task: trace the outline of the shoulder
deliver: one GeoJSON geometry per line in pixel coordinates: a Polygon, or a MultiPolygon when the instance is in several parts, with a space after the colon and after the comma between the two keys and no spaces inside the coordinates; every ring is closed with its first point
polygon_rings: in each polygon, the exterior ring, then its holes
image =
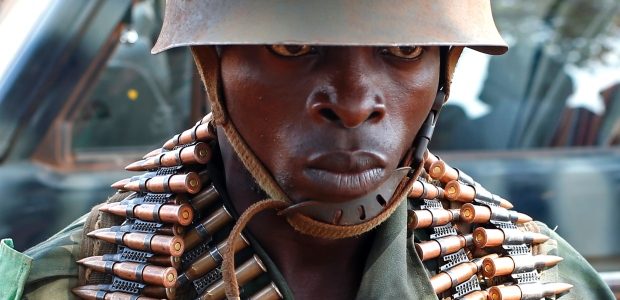
{"type": "Polygon", "coordinates": [[[77,284],[78,267],[75,261],[79,254],[82,237],[82,232],[84,223],[88,215],[84,215],[56,234],[44,242],[39,244],[28,250],[23,253],[32,258],[32,264],[30,272],[25,284],[24,293],[24,299],[74,299],[69,289],[77,284]]]}
{"type": "MultiPolygon", "coordinates": [[[[78,285],[78,281],[85,277],[82,269],[78,267],[76,261],[84,257],[92,255],[96,252],[105,251],[105,247],[92,240],[85,237],[85,233],[102,226],[109,226],[110,222],[114,223],[118,221],[108,218],[102,219],[98,209],[99,205],[94,207],[91,211],[75,221],[59,232],[45,241],[24,252],[24,254],[32,258],[32,266],[24,288],[24,298],[29,300],[40,299],[77,299],[71,292],[72,288],[78,285]]],[[[124,198],[126,194],[119,193],[109,198],[107,202],[116,202],[124,198]]]]}

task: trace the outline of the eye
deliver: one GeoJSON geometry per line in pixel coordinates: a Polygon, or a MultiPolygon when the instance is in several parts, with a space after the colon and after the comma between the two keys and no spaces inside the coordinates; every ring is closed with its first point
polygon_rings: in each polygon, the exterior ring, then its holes
{"type": "Polygon", "coordinates": [[[274,53],[281,56],[290,57],[296,57],[309,54],[313,54],[317,52],[316,47],[308,45],[270,45],[266,47],[274,53]]]}
{"type": "Polygon", "coordinates": [[[381,48],[380,53],[386,55],[390,55],[405,59],[415,59],[419,57],[424,51],[424,47],[414,46],[395,46],[391,47],[387,47],[381,48]]]}

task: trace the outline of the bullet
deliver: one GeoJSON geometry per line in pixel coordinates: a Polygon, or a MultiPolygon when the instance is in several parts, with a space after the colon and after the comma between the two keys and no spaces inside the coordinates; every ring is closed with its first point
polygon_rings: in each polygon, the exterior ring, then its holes
{"type": "MultiPolygon", "coordinates": [[[[217,267],[222,261],[222,254],[228,249],[228,241],[226,240],[216,246],[211,248],[204,254],[197,259],[188,267],[186,271],[179,276],[177,282],[177,287],[180,287],[191,281],[199,278],[217,267]]],[[[237,252],[247,247],[249,244],[243,235],[239,235],[235,240],[234,244],[235,252],[237,252]]]]}
{"type": "Polygon", "coordinates": [[[102,273],[111,274],[127,280],[162,286],[169,288],[174,286],[176,282],[177,274],[176,270],[171,267],[162,267],[146,264],[142,264],[131,262],[121,262],[107,261],[103,260],[103,256],[95,256],[80,260],[79,259],[78,263],[94,271],[102,273]]]}
{"type": "Polygon", "coordinates": [[[424,199],[440,199],[444,198],[444,190],[441,188],[432,184],[418,180],[414,184],[412,189],[408,196],[409,198],[424,199]]]}
{"type": "MultiPolygon", "coordinates": [[[[150,285],[145,285],[145,287],[141,290],[141,294],[147,297],[152,297],[158,299],[163,299],[161,298],[170,299],[174,299],[176,295],[176,291],[175,288],[166,288],[162,286],[150,285]]],[[[74,293],[77,292],[81,293],[85,291],[99,291],[103,293],[111,292],[112,286],[111,284],[96,284],[94,285],[88,285],[80,286],[74,289],[74,293]]]]}
{"type": "Polygon", "coordinates": [[[212,152],[208,144],[200,142],[197,144],[176,149],[171,151],[163,152],[159,155],[150,157],[133,163],[125,167],[126,170],[131,171],[144,171],[156,169],[162,167],[172,167],[181,165],[202,164],[208,163],[212,156],[212,152]]]}
{"type": "MultiPolygon", "coordinates": [[[[160,266],[169,267],[173,267],[178,270],[181,266],[181,261],[179,257],[177,257],[166,255],[153,255],[145,258],[147,263],[160,266]]],[[[104,254],[102,257],[103,260],[108,261],[120,262],[125,261],[121,253],[116,253],[112,254],[104,254]]],[[[86,261],[93,257],[88,257],[83,259],[83,261],[86,261]]],[[[96,256],[94,259],[95,260],[99,259],[96,256]]]]}
{"type": "Polygon", "coordinates": [[[180,269],[182,265],[181,264],[181,260],[180,258],[176,256],[160,255],[155,255],[146,259],[146,262],[152,264],[160,266],[171,267],[172,267],[176,269],[180,269]]]}
{"type": "Polygon", "coordinates": [[[500,257],[492,259],[485,259],[483,262],[482,272],[484,276],[490,278],[498,276],[508,275],[514,273],[519,273],[532,271],[536,269],[540,269],[554,266],[564,259],[562,257],[550,255],[538,255],[534,256],[528,255],[520,255],[518,256],[512,256],[500,257]]]}
{"type": "Polygon", "coordinates": [[[194,196],[190,201],[191,206],[198,212],[202,211],[208,207],[212,206],[220,197],[219,193],[213,185],[208,188],[203,190],[199,193],[194,196]]]}
{"type": "Polygon", "coordinates": [[[524,232],[518,229],[488,229],[481,227],[477,227],[473,233],[475,245],[480,248],[500,246],[504,244],[520,244],[524,243],[528,244],[532,243],[536,244],[543,243],[549,239],[549,237],[543,234],[531,232],[524,232]],[[506,236],[504,232],[508,233],[506,236]]]}
{"type": "Polygon", "coordinates": [[[112,184],[111,187],[118,190],[124,190],[125,185],[129,183],[131,179],[127,178],[118,181],[112,184]]]}
{"type": "Polygon", "coordinates": [[[407,210],[410,215],[408,226],[409,229],[416,229],[432,227],[445,225],[453,221],[458,221],[460,217],[461,210],[457,209],[452,209],[448,210],[442,209],[424,209],[420,210],[407,210]]]}
{"type": "Polygon", "coordinates": [[[431,153],[427,149],[424,154],[424,167],[427,172],[429,172],[430,168],[431,165],[440,159],[439,157],[431,153]]]}
{"type": "Polygon", "coordinates": [[[272,281],[269,285],[257,292],[248,299],[251,300],[276,300],[283,299],[283,297],[281,293],[277,287],[272,281]]]}
{"type": "Polygon", "coordinates": [[[466,203],[461,207],[460,211],[461,221],[468,223],[488,223],[491,219],[499,221],[507,221],[515,223],[524,223],[532,221],[532,218],[524,214],[514,211],[510,211],[501,207],[496,207],[490,208],[486,206],[469,204],[471,203],[466,203]]]}
{"type": "Polygon", "coordinates": [[[78,287],[71,290],[77,296],[82,299],[89,300],[150,300],[158,300],[157,298],[153,298],[144,296],[136,296],[132,294],[129,294],[121,292],[109,292],[101,290],[96,290],[82,289],[82,287],[78,287]]]}
{"type": "Polygon", "coordinates": [[[163,193],[186,193],[195,194],[199,192],[202,186],[202,183],[198,174],[194,172],[189,172],[186,174],[157,176],[143,180],[136,180],[128,182],[123,188],[123,189],[131,191],[140,192],[163,193]]]}
{"type": "Polygon", "coordinates": [[[475,259],[470,262],[463,262],[445,271],[438,273],[430,278],[431,284],[436,294],[442,293],[453,287],[470,279],[481,268],[483,260],[487,258],[497,257],[497,254],[490,254],[479,258],[475,259]]]}
{"type": "MultiPolygon", "coordinates": [[[[166,225],[160,226],[162,227],[157,227],[153,228],[154,232],[149,231],[147,228],[143,228],[143,224],[127,223],[129,224],[125,224],[118,226],[113,226],[109,228],[110,231],[119,232],[131,232],[154,233],[164,235],[168,235],[170,236],[175,235],[179,236],[183,235],[185,231],[185,227],[178,224],[166,225]]],[[[154,223],[151,225],[163,225],[158,223],[154,223]]],[[[144,221],[146,223],[150,222],[144,221]]]]}
{"type": "Polygon", "coordinates": [[[214,212],[198,225],[187,232],[187,233],[184,237],[184,243],[187,249],[192,249],[203,241],[210,239],[215,232],[223,227],[227,224],[231,222],[233,218],[227,210],[223,206],[214,212]]]}
{"type": "Polygon", "coordinates": [[[146,204],[134,205],[126,205],[120,204],[112,205],[106,204],[99,208],[99,210],[105,212],[120,216],[139,219],[145,221],[179,224],[185,226],[191,224],[194,215],[192,208],[189,204],[176,205],[168,204],[146,204]]]}
{"type": "Polygon", "coordinates": [[[474,201],[474,199],[479,199],[483,198],[494,204],[496,204],[503,208],[510,209],[514,207],[509,201],[498,196],[492,194],[485,190],[480,186],[478,191],[471,186],[463,184],[455,180],[448,182],[444,188],[446,198],[451,201],[456,201],[469,203],[474,201]]]}
{"type": "Polygon", "coordinates": [[[216,134],[214,128],[210,122],[195,126],[190,129],[186,130],[180,134],[175,135],[174,137],[170,139],[164,144],[163,148],[167,150],[171,150],[175,147],[181,145],[188,144],[197,141],[205,142],[209,142],[216,138],[216,134]]]}
{"type": "Polygon", "coordinates": [[[467,246],[472,245],[472,235],[470,234],[464,235],[466,236],[456,235],[443,237],[436,239],[422,242],[418,243],[415,243],[415,248],[418,255],[422,261],[424,261],[448,254],[454,253],[467,246]]]}
{"type": "Polygon", "coordinates": [[[144,159],[155,156],[160,154],[165,151],[164,150],[163,148],[158,148],[151,151],[142,157],[142,159],[144,159]]]}
{"type": "Polygon", "coordinates": [[[489,289],[489,300],[537,300],[545,297],[549,297],[567,292],[573,287],[571,284],[563,283],[531,283],[527,284],[494,286],[489,289]]]}
{"type": "MultiPolygon", "coordinates": [[[[243,286],[243,285],[257,277],[263,273],[267,271],[261,260],[255,254],[252,258],[234,270],[237,278],[239,286],[243,286]]],[[[197,299],[204,300],[220,300],[226,298],[225,292],[224,281],[222,279],[207,288],[207,290],[197,299]]]]}
{"type": "Polygon", "coordinates": [[[451,167],[448,164],[441,160],[437,160],[432,163],[428,168],[428,172],[430,177],[434,179],[438,180],[444,184],[454,180],[458,180],[463,182],[474,186],[475,182],[470,176],[459,170],[451,167]]]}
{"type": "Polygon", "coordinates": [[[478,291],[474,291],[464,296],[458,299],[462,300],[487,300],[488,298],[488,291],[484,290],[480,290],[478,291]]]}
{"type": "Polygon", "coordinates": [[[116,232],[106,228],[97,230],[88,233],[87,236],[96,238],[110,243],[123,245],[131,249],[161,254],[176,256],[182,256],[184,249],[184,240],[177,236],[170,236],[155,234],[150,234],[134,232],[116,232]]]}

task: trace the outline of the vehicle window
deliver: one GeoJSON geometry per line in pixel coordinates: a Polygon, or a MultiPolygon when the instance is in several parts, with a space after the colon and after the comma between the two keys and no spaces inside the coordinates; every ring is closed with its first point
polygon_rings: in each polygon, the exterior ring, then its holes
{"type": "Polygon", "coordinates": [[[431,149],[442,150],[494,150],[589,146],[618,146],[620,142],[620,1],[564,1],[558,0],[528,1],[498,0],[493,2],[495,17],[502,35],[510,45],[510,50],[505,56],[491,57],[466,49],[456,71],[451,98],[442,112],[431,149]]]}
{"type": "Polygon", "coordinates": [[[149,54],[161,25],[161,13],[158,1],[142,1],[132,7],[131,21],[123,31],[118,45],[105,65],[96,82],[85,95],[73,124],[72,148],[78,154],[82,152],[95,152],[113,148],[151,148],[162,143],[163,139],[173,135],[188,126],[191,97],[192,72],[193,67],[189,49],[174,49],[158,55],[149,54]]]}

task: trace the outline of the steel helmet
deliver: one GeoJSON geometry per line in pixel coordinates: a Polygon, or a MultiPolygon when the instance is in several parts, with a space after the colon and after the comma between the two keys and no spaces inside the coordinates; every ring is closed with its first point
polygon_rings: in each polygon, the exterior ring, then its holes
{"type": "Polygon", "coordinates": [[[239,44],[289,44],[386,46],[391,45],[465,46],[489,54],[502,54],[507,51],[507,45],[499,34],[494,23],[489,0],[439,0],[423,1],[401,0],[295,0],[168,0],[166,4],[163,28],[151,53],[157,53],[174,47],[183,46],[239,44]]]}

